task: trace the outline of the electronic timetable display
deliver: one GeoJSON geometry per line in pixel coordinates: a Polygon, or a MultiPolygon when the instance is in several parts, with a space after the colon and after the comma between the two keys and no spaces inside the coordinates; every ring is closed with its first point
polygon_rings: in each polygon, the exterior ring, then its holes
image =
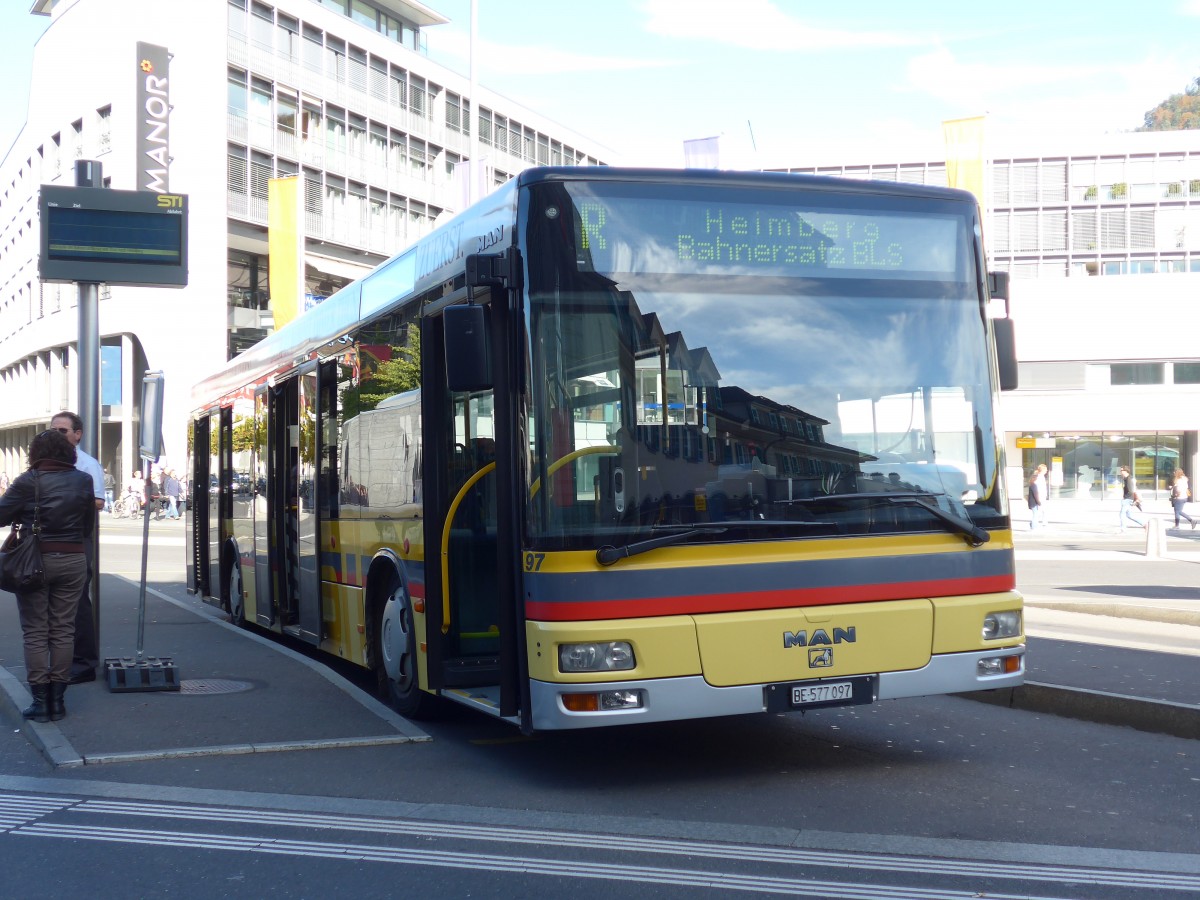
{"type": "Polygon", "coordinates": [[[102,282],[110,284],[179,287],[187,285],[187,247],[188,199],[186,195],[51,185],[42,185],[40,203],[41,244],[39,262],[39,275],[44,282],[102,282]]]}
{"type": "Polygon", "coordinates": [[[967,251],[967,220],[960,214],[923,214],[887,209],[847,210],[844,205],[834,209],[803,205],[789,206],[720,196],[684,198],[584,195],[581,191],[575,198],[575,239],[580,270],[614,274],[722,274],[800,277],[898,278],[963,281],[967,251]]]}

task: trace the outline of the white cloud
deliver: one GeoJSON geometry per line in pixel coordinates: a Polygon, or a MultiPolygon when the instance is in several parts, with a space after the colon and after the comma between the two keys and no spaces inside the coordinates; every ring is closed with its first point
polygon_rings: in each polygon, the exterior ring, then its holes
{"type": "Polygon", "coordinates": [[[906,69],[906,83],[900,88],[924,93],[945,101],[986,105],[996,97],[1035,87],[1045,90],[1051,84],[1097,77],[1113,70],[1100,65],[1073,66],[1069,65],[1036,65],[1020,63],[994,64],[979,62],[961,62],[948,48],[940,47],[930,52],[910,59],[906,69]]]}
{"type": "Polygon", "coordinates": [[[1121,63],[1047,64],[964,62],[942,47],[909,60],[904,80],[895,90],[917,94],[924,94],[951,107],[946,117],[987,113],[994,121],[1055,129],[1087,127],[1099,131],[1131,130],[1141,125],[1145,112],[1173,93],[1179,93],[1193,80],[1192,63],[1160,55],[1121,63]]]}
{"type": "Polygon", "coordinates": [[[640,9],[646,16],[646,30],[655,34],[683,40],[703,40],[759,51],[822,50],[913,45],[927,42],[928,38],[899,31],[875,31],[859,28],[845,30],[816,27],[785,13],[769,0],[740,0],[734,5],[725,0],[644,0],[640,9]]]}
{"type": "MultiPolygon", "coordinates": [[[[675,66],[679,63],[667,59],[591,55],[541,46],[501,45],[479,38],[476,48],[476,64],[481,72],[500,73],[507,75],[548,75],[579,72],[606,71],[624,71],[675,66]]],[[[440,61],[467,75],[470,63],[470,38],[465,32],[429,30],[428,37],[431,55],[437,55],[440,61]]]]}

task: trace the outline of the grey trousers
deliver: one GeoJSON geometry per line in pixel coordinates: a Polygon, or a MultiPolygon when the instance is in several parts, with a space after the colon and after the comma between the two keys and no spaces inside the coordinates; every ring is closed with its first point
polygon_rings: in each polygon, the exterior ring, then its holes
{"type": "Polygon", "coordinates": [[[87,578],[87,563],[84,553],[42,553],[47,582],[40,590],[17,595],[18,610],[24,639],[24,652],[28,683],[33,686],[53,682],[69,683],[74,643],[75,616],[79,597],[87,578]]]}

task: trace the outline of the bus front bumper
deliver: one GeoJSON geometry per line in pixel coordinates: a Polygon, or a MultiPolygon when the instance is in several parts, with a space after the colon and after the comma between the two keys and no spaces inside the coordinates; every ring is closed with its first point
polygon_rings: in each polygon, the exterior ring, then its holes
{"type": "MultiPolygon", "coordinates": [[[[770,685],[756,684],[714,688],[701,676],[579,684],[563,684],[534,680],[530,684],[532,727],[536,730],[563,730],[622,724],[648,723],[764,712],[767,708],[766,695],[770,685]],[[564,700],[565,695],[616,693],[630,696],[634,691],[640,696],[641,705],[636,707],[582,712],[571,711],[564,700]]],[[[1024,645],[1009,648],[936,655],[921,669],[882,673],[875,677],[874,700],[880,700],[1016,687],[1024,682],[1024,645]],[[1004,674],[979,675],[980,660],[1016,656],[1019,661],[1016,671],[1004,674]]]]}

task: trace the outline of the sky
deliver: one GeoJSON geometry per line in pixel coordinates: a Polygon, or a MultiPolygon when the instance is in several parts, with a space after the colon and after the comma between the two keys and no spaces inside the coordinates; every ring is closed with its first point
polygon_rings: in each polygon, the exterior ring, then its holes
{"type": "MultiPolygon", "coordinates": [[[[476,68],[478,82],[609,148],[615,164],[682,166],[684,141],[718,136],[723,169],[879,160],[913,150],[921,160],[940,150],[943,120],[986,115],[988,135],[1066,132],[1082,135],[1134,130],[1152,107],[1200,77],[1200,0],[1095,0],[1087,4],[1013,0],[1001,5],[941,0],[857,0],[835,4],[795,0],[477,0],[476,68]]],[[[33,45],[48,19],[28,15],[31,0],[1,0],[0,31],[6,37],[0,72],[10,100],[0,110],[0,149],[9,147],[24,121],[33,45]]],[[[424,0],[425,4],[453,21],[426,30],[431,58],[465,75],[469,74],[471,0],[424,0]]]]}

